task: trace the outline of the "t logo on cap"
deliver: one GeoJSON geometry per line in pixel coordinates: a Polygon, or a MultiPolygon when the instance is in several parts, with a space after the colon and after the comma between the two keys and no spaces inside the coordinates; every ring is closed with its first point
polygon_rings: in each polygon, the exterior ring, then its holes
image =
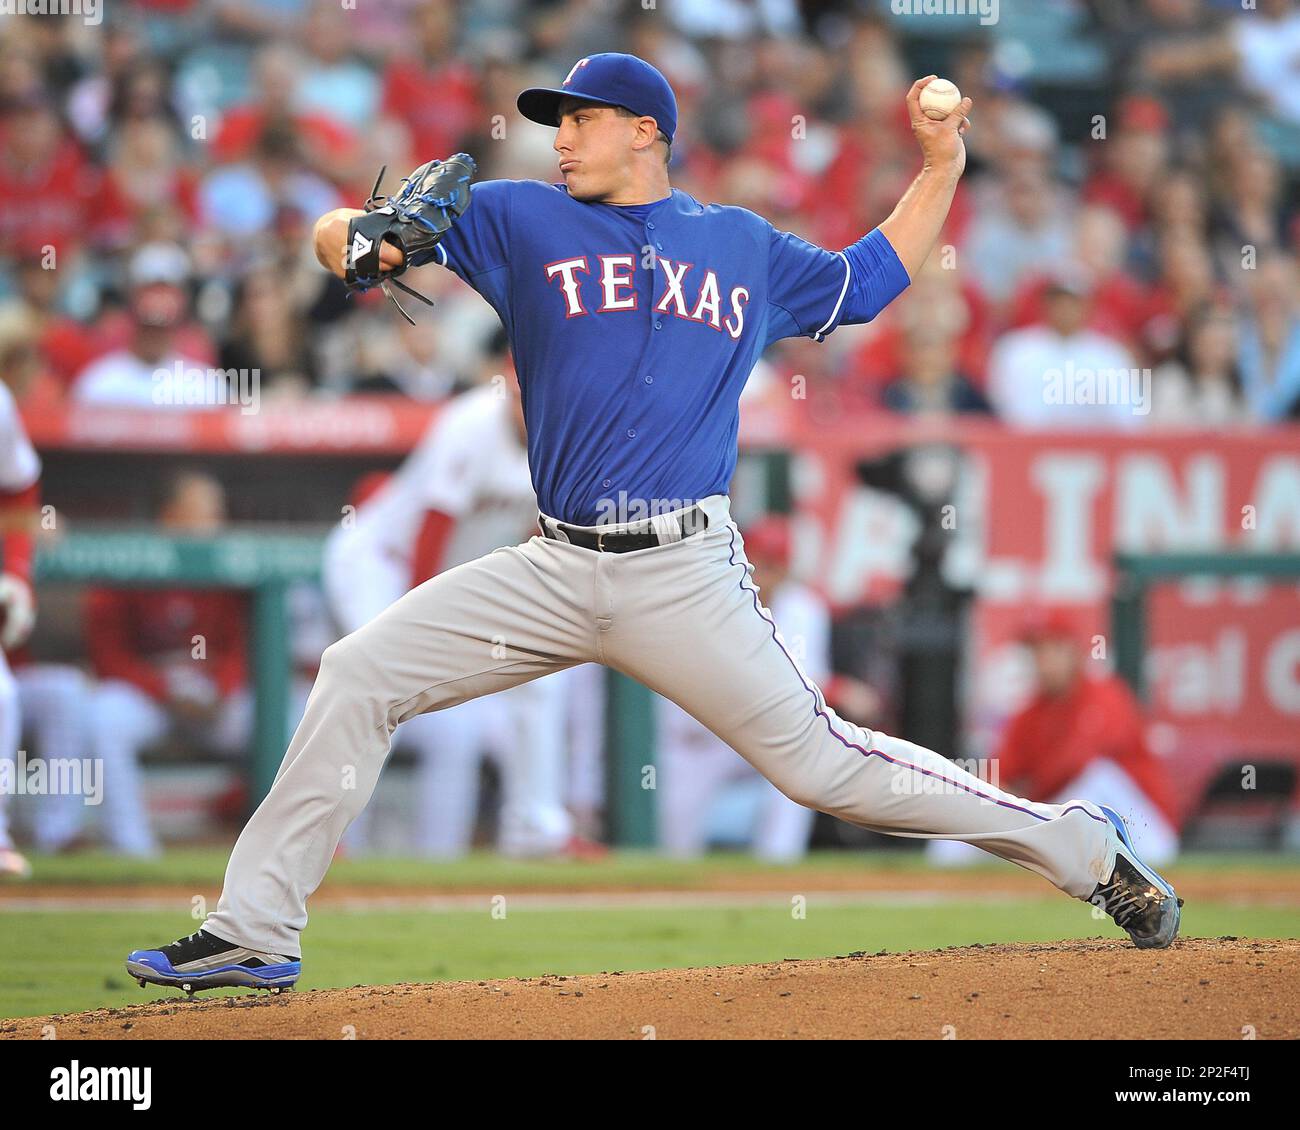
{"type": "Polygon", "coordinates": [[[568,87],[577,71],[588,64],[589,58],[582,58],[573,66],[561,86],[568,87]]]}

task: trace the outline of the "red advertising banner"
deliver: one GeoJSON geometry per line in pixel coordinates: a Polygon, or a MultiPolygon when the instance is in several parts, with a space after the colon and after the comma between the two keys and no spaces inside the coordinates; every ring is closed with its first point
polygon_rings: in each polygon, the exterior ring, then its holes
{"type": "MultiPolygon", "coordinates": [[[[795,484],[803,531],[801,567],[838,607],[890,599],[907,575],[919,519],[893,496],[861,485],[853,468],[866,452],[876,455],[911,447],[914,478],[951,500],[938,516],[953,533],[944,574],[977,592],[967,659],[967,727],[973,751],[985,753],[1007,715],[1019,706],[1029,689],[1028,658],[1015,639],[1029,608],[1045,603],[1071,610],[1101,663],[1112,662],[1109,603],[1114,552],[1300,550],[1300,434],[1294,429],[1205,434],[1095,435],[1024,435],[986,424],[937,430],[883,426],[831,432],[824,428],[800,442],[795,484]],[[943,445],[956,445],[963,453],[945,493],[943,445]]],[[[1198,796],[1214,767],[1230,757],[1300,759],[1300,581],[1191,579],[1157,585],[1148,606],[1146,682],[1153,749],[1178,759],[1180,800],[1198,796]]]]}
{"type": "MultiPolygon", "coordinates": [[[[36,448],[47,451],[83,451],[112,450],[164,454],[179,451],[209,454],[299,455],[303,454],[402,455],[412,450],[443,405],[413,401],[397,396],[373,395],[327,400],[264,402],[251,412],[234,405],[205,409],[178,407],[169,410],[72,404],[25,406],[24,427],[36,448]]],[[[789,413],[778,406],[758,402],[745,411],[742,442],[754,445],[780,447],[788,444],[789,413]]]]}
{"type": "Polygon", "coordinates": [[[261,405],[256,412],[245,412],[236,406],[199,410],[179,408],[166,410],[75,405],[24,413],[24,422],[32,442],[40,450],[108,450],[167,453],[180,451],[205,454],[322,454],[373,455],[403,454],[413,448],[440,407],[392,397],[375,396],[261,405]]]}

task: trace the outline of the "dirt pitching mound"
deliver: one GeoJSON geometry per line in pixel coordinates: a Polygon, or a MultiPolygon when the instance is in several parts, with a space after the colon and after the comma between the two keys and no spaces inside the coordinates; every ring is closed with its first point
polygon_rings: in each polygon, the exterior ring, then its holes
{"type": "Polygon", "coordinates": [[[372,987],[188,1000],[179,992],[139,1006],[0,1023],[2,1038],[39,1038],[45,1025],[54,1025],[59,1038],[133,1039],[380,1038],[1111,1038],[1300,1038],[1300,940],[1182,939],[1167,951],[1141,951],[1115,940],[976,946],[921,952],[870,954],[733,967],[372,987]]]}

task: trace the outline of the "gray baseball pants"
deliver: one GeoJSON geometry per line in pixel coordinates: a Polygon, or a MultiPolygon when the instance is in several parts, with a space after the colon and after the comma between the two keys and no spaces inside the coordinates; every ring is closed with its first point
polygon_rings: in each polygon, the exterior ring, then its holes
{"type": "Polygon", "coordinates": [[[270,791],[246,826],[231,855],[219,905],[203,927],[219,937],[257,951],[298,956],[309,898],[323,880],[343,833],[371,797],[398,723],[585,662],[605,663],[674,701],[723,739],[793,800],[871,830],[909,837],[962,839],[1039,874],[1073,897],[1087,899],[1113,868],[1115,838],[1103,813],[1086,800],[1046,805],[1011,796],[928,750],[840,719],[801,671],[762,604],[726,496],[702,499],[709,528],[678,541],[628,553],[600,552],[539,536],[451,569],[410,591],[372,621],[325,650],[314,689],[270,791]]]}

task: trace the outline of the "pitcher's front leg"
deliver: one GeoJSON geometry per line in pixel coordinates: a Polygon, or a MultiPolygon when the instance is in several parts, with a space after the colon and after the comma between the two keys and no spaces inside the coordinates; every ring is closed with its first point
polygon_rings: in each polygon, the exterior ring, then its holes
{"type": "Polygon", "coordinates": [[[1074,897],[1088,898],[1112,871],[1115,846],[1110,823],[1097,806],[1082,800],[1060,805],[1036,803],[1011,795],[931,751],[840,719],[803,672],[753,586],[738,533],[729,526],[703,535],[701,542],[648,553],[643,566],[661,574],[648,599],[637,599],[632,581],[643,563],[629,559],[628,584],[619,588],[620,610],[611,663],[674,701],[718,735],[791,799],[871,830],[900,836],[964,840],[1038,873],[1074,897]],[[679,595],[670,606],[652,597],[666,588],[679,595]]]}

